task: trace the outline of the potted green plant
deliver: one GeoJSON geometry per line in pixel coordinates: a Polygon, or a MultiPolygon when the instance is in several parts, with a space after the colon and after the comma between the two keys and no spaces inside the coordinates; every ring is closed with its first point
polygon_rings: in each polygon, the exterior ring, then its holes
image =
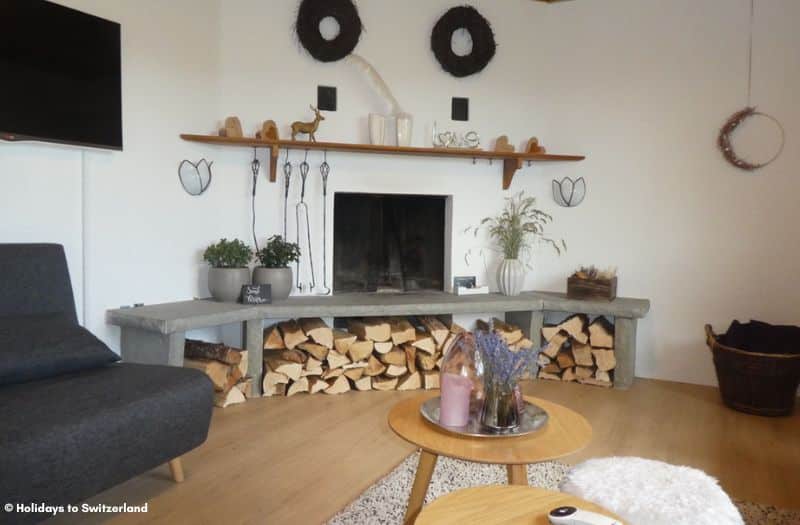
{"type": "Polygon", "coordinates": [[[506,206],[499,216],[484,218],[478,227],[474,228],[475,236],[482,229],[486,229],[495,245],[503,255],[503,260],[499,266],[497,276],[499,289],[502,294],[511,296],[520,295],[524,281],[526,267],[530,268],[529,260],[537,243],[543,242],[549,245],[559,254],[567,248],[563,239],[557,241],[545,236],[544,231],[546,226],[552,222],[552,216],[536,208],[536,198],[531,196],[525,196],[524,191],[506,199],[506,206]]]}
{"type": "Polygon", "coordinates": [[[211,265],[208,278],[208,286],[213,298],[219,301],[228,302],[238,302],[242,287],[250,283],[250,271],[247,265],[252,260],[252,250],[240,240],[236,239],[229,241],[224,238],[218,242],[207,247],[203,256],[204,260],[211,265]]]}
{"type": "Polygon", "coordinates": [[[274,235],[268,239],[267,244],[255,254],[261,264],[253,270],[253,284],[271,284],[271,294],[273,299],[286,299],[291,293],[293,276],[290,264],[299,260],[300,254],[299,246],[295,243],[286,241],[279,235],[274,235]]]}

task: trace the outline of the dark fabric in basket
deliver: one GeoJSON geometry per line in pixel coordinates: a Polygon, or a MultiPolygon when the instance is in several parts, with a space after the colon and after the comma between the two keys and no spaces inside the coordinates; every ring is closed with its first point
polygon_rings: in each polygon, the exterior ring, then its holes
{"type": "Polygon", "coordinates": [[[746,351],[770,354],[800,354],[800,327],[784,325],[773,325],[760,321],[752,321],[743,324],[734,319],[727,332],[719,337],[719,342],[726,346],[746,351]]]}

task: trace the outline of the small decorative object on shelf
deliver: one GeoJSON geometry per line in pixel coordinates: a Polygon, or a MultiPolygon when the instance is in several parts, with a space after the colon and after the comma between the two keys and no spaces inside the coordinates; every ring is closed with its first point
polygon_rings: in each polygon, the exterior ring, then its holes
{"type": "Polygon", "coordinates": [[[546,150],[543,146],[539,145],[538,138],[532,137],[528,142],[526,148],[526,153],[539,154],[545,154],[546,150]]]}
{"type": "Polygon", "coordinates": [[[213,161],[209,162],[204,158],[196,163],[184,159],[179,166],[179,180],[183,188],[189,195],[198,196],[204,193],[211,183],[213,161]]]}
{"type": "Polygon", "coordinates": [[[552,183],[554,199],[559,206],[566,207],[575,207],[582,203],[585,197],[586,191],[586,184],[583,176],[575,180],[565,176],[561,181],[553,180],[552,183]]]}
{"type": "Polygon", "coordinates": [[[386,116],[374,113],[370,113],[368,119],[370,143],[374,145],[385,145],[386,116]]]}
{"type": "Polygon", "coordinates": [[[437,148],[470,149],[476,150],[480,148],[480,135],[475,131],[469,131],[462,135],[452,131],[437,132],[437,122],[434,122],[432,129],[432,147],[437,148]]]}
{"type": "Polygon", "coordinates": [[[279,140],[279,135],[277,126],[274,120],[268,120],[263,123],[261,130],[256,133],[256,138],[267,141],[275,141],[279,140]]]}
{"type": "Polygon", "coordinates": [[[567,287],[567,296],[571,299],[601,299],[611,301],[616,298],[617,282],[616,268],[611,268],[604,270],[599,270],[593,266],[588,267],[582,267],[568,278],[567,287]]]}
{"type": "Polygon", "coordinates": [[[552,216],[536,208],[536,198],[526,197],[522,191],[516,195],[506,199],[506,207],[500,216],[484,218],[478,227],[473,228],[475,236],[483,228],[487,229],[492,239],[503,254],[504,258],[498,269],[497,279],[500,292],[505,295],[514,296],[521,293],[525,275],[525,260],[530,258],[534,245],[538,242],[543,242],[549,245],[560,255],[562,250],[566,250],[564,239],[557,241],[544,236],[544,228],[552,222],[552,216]]]}
{"type": "Polygon", "coordinates": [[[208,287],[214,299],[224,302],[237,302],[240,298],[242,287],[251,283],[250,271],[247,266],[252,258],[252,250],[240,240],[236,239],[231,241],[224,238],[218,242],[207,247],[203,256],[204,260],[211,265],[208,276],[208,287]]]}
{"type": "Polygon", "coordinates": [[[484,401],[481,413],[481,424],[497,432],[513,431],[520,423],[520,410],[518,381],[532,372],[535,366],[538,349],[530,348],[522,348],[512,351],[503,337],[494,331],[478,331],[474,335],[482,360],[484,371],[484,401]]]}
{"type": "Polygon", "coordinates": [[[477,351],[474,336],[468,332],[464,332],[457,335],[452,345],[444,356],[440,369],[440,387],[441,391],[440,424],[452,427],[462,427],[468,424],[471,410],[474,414],[480,410],[480,404],[483,397],[483,367],[480,353],[477,351]]]}
{"type": "Polygon", "coordinates": [[[309,135],[309,142],[316,142],[315,134],[318,129],[320,121],[325,120],[325,117],[321,114],[319,110],[312,105],[308,106],[314,111],[315,117],[313,121],[308,122],[296,121],[291,124],[292,134],[292,140],[296,140],[296,136],[299,134],[305,134],[309,135]]]}
{"type": "Polygon", "coordinates": [[[271,284],[271,294],[273,299],[287,299],[291,292],[293,279],[290,263],[299,261],[300,251],[298,244],[285,241],[280,235],[274,235],[268,239],[267,244],[255,254],[261,265],[253,270],[253,284],[271,284]]]}
{"type": "Polygon", "coordinates": [[[411,146],[412,133],[413,129],[413,117],[407,113],[403,113],[396,116],[396,124],[397,146],[403,147],[407,147],[411,146]]]}
{"type": "Polygon", "coordinates": [[[244,304],[254,305],[267,304],[271,303],[271,284],[250,284],[242,287],[241,294],[241,302],[244,304]]]}
{"type": "Polygon", "coordinates": [[[234,116],[230,116],[225,119],[224,123],[224,127],[219,130],[219,136],[223,137],[234,138],[239,138],[243,137],[243,133],[241,123],[238,117],[234,116]]]}
{"type": "Polygon", "coordinates": [[[515,150],[514,146],[509,143],[509,139],[507,135],[501,135],[495,142],[495,146],[494,151],[507,153],[514,152],[515,150]]]}

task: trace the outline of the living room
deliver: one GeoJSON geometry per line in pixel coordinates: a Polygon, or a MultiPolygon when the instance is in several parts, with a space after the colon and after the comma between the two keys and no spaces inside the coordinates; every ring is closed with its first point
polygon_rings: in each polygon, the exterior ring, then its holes
{"type": "MultiPolygon", "coordinates": [[[[37,470],[30,487],[1,473],[2,487],[27,498],[12,504],[64,506],[52,523],[382,523],[467,521],[484,494],[462,491],[526,487],[529,492],[491,494],[490,516],[547,524],[551,508],[572,506],[630,523],[799,523],[800,419],[793,410],[798,377],[797,348],[776,337],[798,324],[796,173],[797,94],[800,5],[791,0],[472,1],[469,8],[441,0],[407,2],[280,0],[58,0],[0,0],[0,72],[0,116],[0,243],[8,244],[0,278],[4,399],[11,418],[17,393],[48,379],[41,362],[20,364],[16,315],[71,310],[106,367],[171,365],[163,377],[167,393],[184,380],[209,389],[194,432],[170,458],[157,454],[112,474],[72,450],[87,486],[62,478],[63,470],[23,456],[45,450],[59,459],[68,439],[33,443],[19,431],[31,423],[18,414],[0,442],[16,447],[1,472],[37,470]],[[474,360],[489,359],[486,333],[503,339],[505,357],[532,361],[514,399],[542,410],[548,418],[521,436],[465,436],[425,419],[420,403],[409,415],[418,429],[407,432],[390,419],[399,405],[442,398],[447,354],[458,348],[474,360]],[[70,58],[67,44],[55,67],[79,69],[80,59],[111,60],[111,99],[88,83],[80,100],[19,74],[20,48],[50,54],[55,40],[79,32],[67,20],[97,23],[110,47],[84,40],[84,56],[70,58]],[[506,251],[504,210],[531,197],[522,252],[506,251]],[[61,244],[67,266],[19,261],[20,243],[61,244]],[[491,461],[420,443],[419,430],[485,451],[491,461]],[[734,330],[764,328],[752,319],[773,325],[761,341],[732,344],[734,330]],[[677,503],[664,501],[661,485],[636,473],[659,466],[677,503]],[[546,435],[567,420],[580,427],[545,451],[546,435]],[[678,466],[692,467],[706,484],[690,493],[678,466]],[[98,123],[111,131],[94,140],[80,139],[82,129],[98,123]],[[83,503],[141,509],[68,512],[83,503]],[[227,348],[239,352],[233,364],[206,357],[227,348]],[[168,374],[184,364],[200,369],[172,381],[168,374]],[[246,284],[253,298],[222,298],[226,284],[237,296],[246,284]],[[525,460],[493,457],[498,450],[515,454],[516,441],[525,460]],[[248,267],[242,279],[224,266],[248,267]],[[614,482],[608,468],[631,474],[614,482]],[[616,464],[610,458],[659,462],[616,464]],[[91,100],[104,112],[89,116],[91,100]]],[[[33,523],[48,515],[23,509],[0,515],[0,523],[33,523]]],[[[138,436],[122,427],[102,440],[124,444],[138,436]]],[[[157,413],[147,432],[166,432],[157,413]]],[[[103,462],[124,463],[111,446],[103,462]]],[[[91,398],[68,391],[72,406],[91,398]]],[[[108,385],[110,398],[132,391],[108,385]]]]}

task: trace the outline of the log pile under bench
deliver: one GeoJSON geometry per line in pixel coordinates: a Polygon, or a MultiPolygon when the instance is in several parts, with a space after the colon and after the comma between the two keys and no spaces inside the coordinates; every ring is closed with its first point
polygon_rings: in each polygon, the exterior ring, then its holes
{"type": "Polygon", "coordinates": [[[223,408],[233,404],[244,403],[247,398],[254,397],[253,384],[253,379],[247,375],[248,369],[247,351],[222,344],[212,343],[196,340],[186,339],[184,349],[184,366],[202,371],[208,376],[214,387],[214,402],[216,406],[223,408]]]}
{"type": "Polygon", "coordinates": [[[338,394],[350,391],[435,389],[439,388],[439,368],[444,354],[463,328],[453,323],[446,324],[435,316],[422,316],[415,318],[356,318],[347,320],[347,330],[330,328],[321,318],[305,318],[288,320],[268,327],[264,332],[264,373],[262,385],[264,396],[326,393],[338,394]]]}
{"type": "Polygon", "coordinates": [[[614,370],[617,365],[614,349],[614,325],[601,315],[589,323],[588,315],[576,314],[557,325],[542,327],[543,348],[538,357],[539,372],[538,378],[570,382],[576,381],[580,383],[604,387],[612,387],[614,370]]]}

